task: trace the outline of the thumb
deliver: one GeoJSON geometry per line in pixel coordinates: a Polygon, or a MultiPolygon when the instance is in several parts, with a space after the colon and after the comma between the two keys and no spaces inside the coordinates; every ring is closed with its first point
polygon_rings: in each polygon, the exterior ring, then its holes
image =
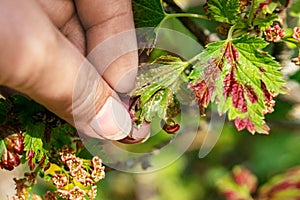
{"type": "Polygon", "coordinates": [[[114,92],[96,71],[94,68],[66,38],[53,26],[48,18],[36,4],[33,0],[22,4],[18,1],[5,1],[5,9],[1,9],[0,25],[7,28],[1,31],[0,48],[5,49],[4,54],[0,54],[0,83],[17,90],[26,94],[41,104],[60,117],[76,127],[83,136],[114,140],[118,140],[126,137],[131,130],[131,120],[128,112],[114,92]],[[9,23],[6,21],[11,16],[9,23]]]}
{"type": "Polygon", "coordinates": [[[125,137],[130,133],[132,121],[126,109],[121,102],[118,96],[97,72],[95,68],[91,65],[69,41],[62,37],[58,47],[54,51],[53,60],[48,64],[42,73],[31,87],[25,89],[25,93],[71,124],[78,129],[79,133],[84,137],[94,137],[102,139],[119,140],[125,137]]]}
{"type": "Polygon", "coordinates": [[[77,75],[75,82],[73,93],[72,106],[74,125],[86,135],[92,137],[96,134],[105,139],[116,140],[125,138],[131,131],[131,126],[132,122],[128,112],[120,100],[118,96],[102,78],[91,64],[86,59],[81,66],[77,75]]]}
{"type": "Polygon", "coordinates": [[[62,37],[57,49],[55,51],[54,59],[39,78],[35,84],[36,87],[29,88],[28,95],[36,100],[77,128],[82,137],[93,137],[112,140],[119,140],[125,137],[130,133],[132,121],[126,109],[121,102],[118,96],[97,72],[95,68],[91,65],[69,41],[62,37]]]}

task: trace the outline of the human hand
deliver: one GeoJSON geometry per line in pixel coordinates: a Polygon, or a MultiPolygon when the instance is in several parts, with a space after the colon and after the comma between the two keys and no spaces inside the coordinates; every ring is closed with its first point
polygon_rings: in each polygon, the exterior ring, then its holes
{"type": "MultiPolygon", "coordinates": [[[[1,2],[0,13],[0,85],[5,85],[26,94],[74,126],[86,136],[115,140],[119,140],[126,137],[130,132],[132,128],[130,116],[114,91],[123,92],[128,92],[133,86],[137,70],[138,61],[134,31],[126,37],[126,41],[119,42],[115,45],[108,45],[108,49],[97,50],[86,62],[85,55],[91,53],[94,48],[105,40],[112,36],[125,31],[134,29],[130,0],[116,0],[112,1],[106,0],[59,0],[55,1],[45,0],[33,1],[5,0],[1,2]],[[117,51],[123,47],[132,50],[111,62],[105,61],[110,66],[103,71],[102,60],[108,59],[97,55],[102,52],[104,56],[117,51]],[[93,66],[101,73],[102,77],[98,74],[93,66]]],[[[145,138],[149,131],[144,131],[140,136],[145,138]]]]}

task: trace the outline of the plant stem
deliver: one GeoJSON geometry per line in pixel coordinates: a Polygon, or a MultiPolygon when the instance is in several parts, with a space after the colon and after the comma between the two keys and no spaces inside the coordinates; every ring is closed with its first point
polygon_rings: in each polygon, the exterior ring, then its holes
{"type": "Polygon", "coordinates": [[[233,38],[233,32],[235,29],[235,25],[231,26],[230,30],[229,28],[227,39],[230,40],[233,38]]]}
{"type": "Polygon", "coordinates": [[[167,14],[166,18],[168,19],[171,18],[186,17],[192,18],[203,19],[208,20],[207,16],[203,15],[196,14],[190,13],[170,13],[172,14],[167,14]]]}
{"type": "MultiPolygon", "coordinates": [[[[190,18],[184,17],[180,17],[179,19],[182,23],[191,33],[195,35],[199,43],[203,46],[205,46],[208,42],[209,44],[209,39],[207,35],[205,34],[203,29],[193,20],[190,18]]],[[[172,14],[180,14],[185,12],[173,1],[175,0],[164,0],[165,3],[171,8],[172,12],[172,14]]]]}
{"type": "Polygon", "coordinates": [[[256,2],[256,0],[253,0],[252,3],[249,15],[248,21],[248,25],[251,26],[252,24],[253,19],[254,15],[255,6],[256,2]]]}

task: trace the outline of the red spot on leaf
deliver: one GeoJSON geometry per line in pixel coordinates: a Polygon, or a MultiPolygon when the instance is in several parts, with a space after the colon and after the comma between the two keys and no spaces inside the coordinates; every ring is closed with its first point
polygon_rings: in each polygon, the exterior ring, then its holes
{"type": "Polygon", "coordinates": [[[254,133],[256,130],[256,128],[253,122],[247,117],[243,119],[237,118],[234,120],[234,123],[237,129],[240,131],[246,128],[247,128],[248,131],[252,133],[254,133]]]}
{"type": "Polygon", "coordinates": [[[221,70],[219,68],[216,60],[214,59],[213,59],[209,61],[207,67],[203,76],[196,84],[190,84],[190,86],[189,87],[194,90],[195,95],[199,105],[202,108],[206,108],[208,105],[211,99],[212,94],[215,90],[215,81],[218,77],[220,73],[221,70]]]}
{"type": "Polygon", "coordinates": [[[258,99],[258,95],[256,94],[253,88],[254,87],[252,87],[248,85],[245,87],[246,91],[248,97],[252,104],[253,103],[257,103],[258,99]]]}
{"type": "Polygon", "coordinates": [[[272,113],[274,111],[275,101],[272,99],[277,95],[268,91],[266,86],[264,82],[262,80],[261,83],[261,87],[263,91],[265,100],[264,101],[265,107],[266,107],[264,111],[263,110],[263,114],[270,113],[272,113]]]}
{"type": "Polygon", "coordinates": [[[294,187],[294,183],[293,183],[289,181],[285,181],[283,182],[282,182],[278,184],[271,188],[271,191],[270,189],[269,194],[273,194],[275,197],[274,193],[278,192],[283,191],[289,188],[294,187]]]}
{"type": "Polygon", "coordinates": [[[247,168],[243,167],[237,167],[233,169],[232,176],[234,180],[237,184],[241,186],[246,187],[248,188],[250,192],[254,192],[256,190],[257,184],[257,179],[247,168]]]}
{"type": "Polygon", "coordinates": [[[232,45],[229,41],[228,43],[225,51],[225,56],[227,59],[227,60],[231,66],[235,66],[237,61],[239,57],[239,55],[238,50],[234,47],[236,46],[232,45]]]}
{"type": "Polygon", "coordinates": [[[244,96],[244,87],[242,84],[238,83],[235,77],[234,70],[230,70],[232,71],[226,75],[224,81],[224,94],[225,98],[229,97],[230,95],[232,98],[232,102],[233,106],[239,110],[239,111],[244,113],[247,112],[247,104],[246,100],[244,96]]]}

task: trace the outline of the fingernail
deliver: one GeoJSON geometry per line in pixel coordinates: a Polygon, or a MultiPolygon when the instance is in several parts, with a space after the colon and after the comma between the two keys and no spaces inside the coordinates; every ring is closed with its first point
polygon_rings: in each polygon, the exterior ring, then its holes
{"type": "Polygon", "coordinates": [[[130,133],[132,126],[132,122],[128,112],[124,106],[118,101],[112,97],[109,97],[106,101],[102,108],[96,115],[92,120],[90,124],[94,131],[102,137],[109,140],[119,140],[125,137],[130,133]]]}

